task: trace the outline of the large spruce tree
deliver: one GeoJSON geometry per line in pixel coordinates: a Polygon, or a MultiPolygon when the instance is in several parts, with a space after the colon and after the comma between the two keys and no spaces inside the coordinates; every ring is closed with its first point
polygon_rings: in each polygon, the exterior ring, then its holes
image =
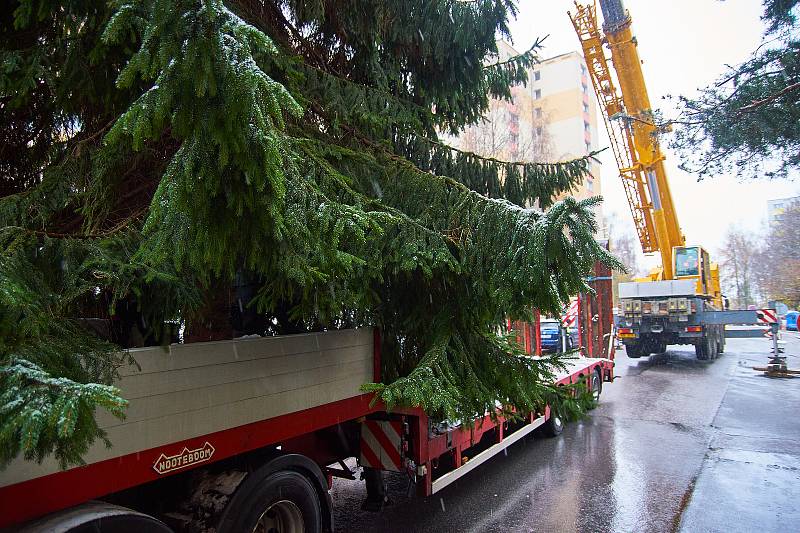
{"type": "Polygon", "coordinates": [[[499,403],[525,410],[555,399],[550,363],[520,356],[499,331],[506,317],[526,317],[533,307],[556,313],[569,296],[588,289],[583,280],[596,261],[617,264],[593,239],[595,199],[552,201],[580,181],[589,167],[586,158],[562,163],[508,163],[454,150],[439,140],[440,133],[456,134],[479,120],[491,97],[509,98],[511,85],[525,81],[532,52],[495,64],[496,38],[508,34],[507,20],[516,13],[513,0],[413,0],[399,2],[316,0],[151,0],[126,2],[18,0],[0,15],[0,464],[21,453],[33,460],[52,453],[65,465],[75,463],[100,432],[93,418],[98,405],[123,417],[125,402],[111,384],[118,366],[130,362],[122,347],[171,341],[178,326],[185,340],[219,339],[242,333],[271,334],[372,324],[382,329],[384,383],[366,386],[390,405],[416,405],[437,415],[467,420],[499,403]]]}
{"type": "Polygon", "coordinates": [[[679,126],[672,144],[680,150],[683,160],[681,167],[702,177],[728,172],[747,178],[782,178],[795,175],[800,168],[800,28],[797,24],[798,0],[763,0],[763,21],[767,26],[763,41],[746,62],[728,68],[713,85],[705,88],[695,97],[680,97],[681,117],[676,121],[679,126]]]}

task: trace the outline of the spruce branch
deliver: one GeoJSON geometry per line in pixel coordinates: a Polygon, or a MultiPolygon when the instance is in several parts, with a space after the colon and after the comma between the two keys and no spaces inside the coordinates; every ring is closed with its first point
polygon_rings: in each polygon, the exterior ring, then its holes
{"type": "Polygon", "coordinates": [[[800,88],[800,81],[789,85],[763,98],[744,106],[739,109],[739,113],[749,112],[778,99],[800,88]]]}
{"type": "Polygon", "coordinates": [[[514,55],[503,61],[490,64],[483,66],[484,70],[502,68],[508,65],[521,64],[523,67],[528,68],[539,61],[535,53],[538,50],[542,47],[543,43],[550,35],[546,35],[540,38],[538,36],[530,48],[524,52],[514,55]]]}
{"type": "Polygon", "coordinates": [[[120,397],[120,390],[114,387],[95,383],[78,383],[65,378],[54,378],[37,365],[24,359],[12,358],[0,367],[0,427],[0,469],[18,454],[22,454],[26,459],[40,462],[48,455],[52,453],[62,468],[81,463],[81,456],[86,453],[94,440],[106,436],[94,420],[95,407],[102,407],[119,419],[124,419],[124,410],[128,402],[120,397]]]}

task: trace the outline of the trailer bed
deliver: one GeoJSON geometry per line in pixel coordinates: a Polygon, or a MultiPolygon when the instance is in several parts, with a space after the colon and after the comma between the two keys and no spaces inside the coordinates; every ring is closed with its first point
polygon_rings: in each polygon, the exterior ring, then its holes
{"type": "MultiPolygon", "coordinates": [[[[452,427],[445,431],[438,431],[424,412],[418,409],[407,411],[415,422],[412,456],[416,465],[416,474],[418,478],[417,488],[419,496],[429,496],[436,493],[532,432],[547,422],[551,415],[550,406],[542,406],[541,412],[525,414],[521,426],[518,421],[513,432],[508,433],[509,421],[499,414],[488,414],[481,419],[474,422],[471,427],[460,426],[452,427]],[[464,453],[480,442],[491,431],[495,443],[470,458],[464,453]],[[453,469],[438,476],[434,471],[434,465],[441,464],[445,459],[453,465],[453,469]]],[[[588,382],[592,373],[598,371],[602,381],[613,381],[614,359],[596,358],[579,356],[567,362],[566,368],[555,375],[556,383],[565,385],[579,383],[582,379],[588,382]]]]}
{"type": "Polygon", "coordinates": [[[369,397],[358,389],[374,378],[374,334],[371,328],[285,336],[178,345],[130,350],[140,368],[133,365],[122,369],[119,382],[115,383],[130,402],[124,421],[100,411],[96,419],[112,443],[111,449],[97,441],[83,457],[87,464],[62,471],[55,460],[49,457],[40,464],[18,458],[0,473],[0,527],[9,519],[23,520],[43,510],[57,509],[168,475],[320,429],[370,412],[369,397]]]}
{"type": "MultiPolygon", "coordinates": [[[[418,478],[418,492],[425,497],[443,488],[546,422],[550,416],[549,406],[525,415],[526,425],[512,428],[502,416],[486,416],[469,427],[452,427],[444,433],[432,430],[433,425],[421,409],[399,409],[389,413],[380,402],[373,403],[373,395],[360,393],[360,385],[380,378],[379,338],[372,328],[277,337],[244,339],[131,350],[139,365],[124,368],[117,384],[130,402],[124,421],[100,412],[97,420],[112,442],[111,449],[96,443],[84,457],[88,464],[63,471],[49,458],[41,464],[17,459],[0,473],[0,528],[202,466],[265,447],[296,442],[342,423],[391,428],[398,441],[388,443],[391,457],[398,459],[390,470],[407,470],[418,478]],[[466,462],[464,452],[492,431],[494,444],[466,462]],[[450,457],[453,462],[452,471],[434,476],[434,465],[450,457]]],[[[556,374],[556,384],[576,383],[598,369],[603,380],[613,380],[613,360],[579,357],[568,362],[565,370],[556,374]]],[[[318,460],[321,468],[330,463],[318,460]]]]}

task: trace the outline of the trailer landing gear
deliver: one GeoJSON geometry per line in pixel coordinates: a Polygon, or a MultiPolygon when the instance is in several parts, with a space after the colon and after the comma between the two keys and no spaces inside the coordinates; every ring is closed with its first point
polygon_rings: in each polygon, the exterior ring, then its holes
{"type": "Polygon", "coordinates": [[[364,467],[362,475],[366,485],[367,493],[367,497],[362,504],[361,509],[369,512],[380,512],[386,506],[391,505],[391,501],[388,497],[386,484],[383,471],[368,467],[364,467]]]}

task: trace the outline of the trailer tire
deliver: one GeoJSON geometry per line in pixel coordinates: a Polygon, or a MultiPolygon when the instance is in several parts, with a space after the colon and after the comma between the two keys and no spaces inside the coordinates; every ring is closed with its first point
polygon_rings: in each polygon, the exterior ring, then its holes
{"type": "Polygon", "coordinates": [[[593,372],[590,384],[591,390],[595,403],[599,403],[600,396],[602,392],[603,383],[600,371],[601,370],[597,369],[593,372]]]}
{"type": "Polygon", "coordinates": [[[223,519],[217,531],[223,533],[262,531],[260,524],[267,531],[275,530],[283,532],[318,533],[323,530],[322,506],[317,491],[310,480],[299,472],[292,470],[282,470],[269,475],[230,504],[224,513],[228,519],[223,519]]]}
{"type": "Polygon", "coordinates": [[[558,414],[551,410],[551,415],[548,419],[539,429],[540,435],[551,438],[559,436],[563,432],[564,426],[563,419],[558,414]]]}
{"type": "Polygon", "coordinates": [[[172,533],[172,529],[157,519],[134,510],[100,501],[90,501],[80,505],[50,514],[40,519],[28,523],[19,530],[14,531],[27,532],[59,531],[73,533],[172,533]]]}
{"type": "Polygon", "coordinates": [[[113,516],[111,517],[99,518],[91,522],[69,530],[70,533],[167,533],[173,530],[154,518],[150,517],[120,516],[113,516]]]}

